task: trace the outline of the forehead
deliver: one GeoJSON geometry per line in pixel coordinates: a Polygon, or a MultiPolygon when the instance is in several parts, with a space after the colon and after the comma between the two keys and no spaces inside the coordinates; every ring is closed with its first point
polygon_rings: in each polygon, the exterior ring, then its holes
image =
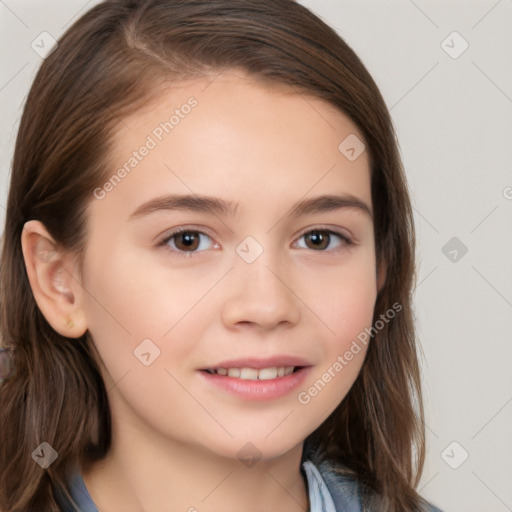
{"type": "Polygon", "coordinates": [[[115,132],[112,142],[109,166],[112,175],[124,167],[122,182],[108,196],[113,200],[115,195],[123,195],[125,200],[134,205],[164,192],[205,194],[234,200],[241,205],[237,212],[261,207],[256,199],[264,198],[266,202],[283,202],[316,193],[347,193],[356,195],[371,205],[369,161],[362,137],[354,123],[343,113],[327,102],[289,88],[267,84],[237,73],[225,73],[220,75],[178,83],[160,90],[144,107],[122,120],[115,132]]]}

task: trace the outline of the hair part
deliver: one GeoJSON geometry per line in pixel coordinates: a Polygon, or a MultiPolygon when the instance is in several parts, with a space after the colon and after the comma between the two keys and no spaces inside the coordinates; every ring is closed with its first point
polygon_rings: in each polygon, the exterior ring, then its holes
{"type": "Polygon", "coordinates": [[[386,278],[375,305],[374,322],[397,301],[403,310],[371,339],[361,372],[342,403],[307,440],[343,472],[354,474],[368,490],[367,501],[383,512],[413,512],[424,503],[415,490],[421,474],[425,450],[424,416],[411,299],[414,282],[414,229],[412,211],[393,126],[382,95],[361,61],[339,35],[306,8],[291,0],[106,0],[84,15],[61,37],[58,47],[43,63],[33,83],[24,110],[15,147],[0,267],[0,332],[2,346],[13,348],[16,374],[0,385],[0,508],[5,512],[37,510],[58,511],[54,489],[65,491],[66,477],[76,464],[85,465],[103,458],[109,451],[111,439],[109,404],[93,343],[88,334],[79,339],[69,339],[55,333],[37,307],[26,275],[20,241],[24,222],[33,219],[41,220],[59,246],[83,255],[87,240],[87,209],[93,190],[109,176],[109,157],[112,138],[123,117],[134,112],[156,96],[159,87],[174,81],[212,76],[226,70],[240,70],[252,78],[322,99],[346,114],[360,130],[371,158],[371,183],[377,263],[385,266],[386,278]],[[30,455],[43,440],[56,449],[60,457],[46,470],[40,469],[30,455]]]}

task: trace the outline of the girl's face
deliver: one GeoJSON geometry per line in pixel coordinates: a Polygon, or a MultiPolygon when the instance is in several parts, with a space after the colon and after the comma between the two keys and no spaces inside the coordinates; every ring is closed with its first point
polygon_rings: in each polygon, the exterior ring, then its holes
{"type": "Polygon", "coordinates": [[[354,123],[330,105],[310,97],[265,86],[248,77],[229,73],[210,80],[198,80],[167,89],[148,107],[123,120],[113,140],[109,181],[94,191],[89,208],[88,243],[81,272],[87,326],[105,366],[104,373],[116,432],[123,429],[203,449],[225,457],[276,457],[296,447],[327,418],[349,391],[362,365],[367,346],[356,339],[372,322],[377,283],[368,156],[354,123]]]}

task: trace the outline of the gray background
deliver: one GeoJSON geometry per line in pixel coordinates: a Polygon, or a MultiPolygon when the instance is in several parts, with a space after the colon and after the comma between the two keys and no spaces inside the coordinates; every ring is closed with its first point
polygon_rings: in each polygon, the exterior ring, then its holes
{"type": "MultiPolygon", "coordinates": [[[[417,227],[419,280],[415,293],[417,324],[424,354],[422,366],[426,403],[428,446],[427,464],[419,488],[422,494],[448,512],[512,511],[512,348],[511,341],[512,319],[512,66],[512,0],[455,1],[399,0],[378,1],[302,0],[305,4],[333,26],[359,55],[379,85],[393,117],[413,197],[417,227]]],[[[23,102],[41,58],[30,46],[43,30],[58,38],[74,19],[98,1],[74,0],[45,1],[27,0],[0,0],[0,97],[2,117],[0,121],[1,167],[0,219],[3,223],[10,161],[23,102]]]]}

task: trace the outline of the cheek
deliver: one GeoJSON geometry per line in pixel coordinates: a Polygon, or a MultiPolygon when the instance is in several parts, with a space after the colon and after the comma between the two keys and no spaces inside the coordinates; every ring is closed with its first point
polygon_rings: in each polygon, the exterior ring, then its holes
{"type": "Polygon", "coordinates": [[[375,269],[373,256],[369,255],[357,260],[354,264],[322,276],[317,276],[317,293],[310,295],[311,304],[316,304],[318,316],[323,322],[319,327],[324,333],[322,337],[323,345],[323,362],[298,395],[298,401],[303,405],[308,405],[308,410],[315,411],[319,418],[324,418],[333,411],[346,395],[360,372],[370,340],[377,290],[375,269]]]}
{"type": "Polygon", "coordinates": [[[341,287],[343,289],[336,291],[331,290],[328,294],[330,306],[326,306],[326,316],[329,320],[331,329],[332,330],[329,345],[339,350],[343,350],[366,328],[370,327],[373,318],[376,295],[376,288],[375,281],[369,279],[355,281],[352,286],[348,283],[341,287]]]}
{"type": "Polygon", "coordinates": [[[320,317],[323,321],[325,328],[325,339],[330,350],[344,350],[366,328],[371,327],[377,293],[375,262],[373,251],[369,250],[360,253],[346,264],[336,269],[328,268],[316,272],[314,281],[316,292],[311,292],[311,301],[315,304],[320,317]]]}
{"type": "Polygon", "coordinates": [[[356,380],[362,367],[370,340],[369,333],[371,329],[375,298],[370,285],[367,290],[360,289],[358,295],[352,295],[346,299],[339,298],[335,308],[332,308],[330,316],[326,316],[334,333],[324,336],[323,353],[323,359],[314,372],[297,394],[297,401],[301,406],[303,414],[315,419],[315,428],[321,425],[343,400],[356,380]]]}
{"type": "Polygon", "coordinates": [[[355,379],[363,363],[368,345],[371,339],[369,335],[373,320],[375,297],[372,285],[366,288],[362,287],[344,299],[339,300],[337,309],[333,313],[332,323],[335,334],[326,339],[327,369],[336,373],[343,373],[343,378],[350,385],[355,379]]]}
{"type": "Polygon", "coordinates": [[[213,313],[212,304],[205,311],[202,299],[219,278],[215,272],[191,280],[186,272],[163,269],[148,259],[144,260],[137,251],[130,252],[129,248],[117,248],[113,245],[108,246],[104,239],[102,244],[91,244],[83,270],[83,285],[87,291],[86,312],[89,331],[110,377],[115,381],[130,371],[130,380],[136,379],[141,371],[140,382],[141,387],[149,385],[147,370],[151,370],[151,375],[172,367],[189,358],[195,347],[193,340],[200,338],[200,330],[213,313]],[[143,366],[149,357],[150,367],[143,366]]]}
{"type": "Polygon", "coordinates": [[[158,348],[162,328],[157,319],[161,319],[166,306],[155,293],[159,289],[147,285],[152,276],[144,273],[141,264],[136,264],[128,253],[114,250],[112,246],[104,245],[104,251],[95,251],[96,246],[91,243],[83,274],[83,285],[87,291],[86,312],[88,329],[111,378],[116,381],[128,371],[132,370],[141,364],[133,353],[144,340],[153,340],[158,348]]]}

